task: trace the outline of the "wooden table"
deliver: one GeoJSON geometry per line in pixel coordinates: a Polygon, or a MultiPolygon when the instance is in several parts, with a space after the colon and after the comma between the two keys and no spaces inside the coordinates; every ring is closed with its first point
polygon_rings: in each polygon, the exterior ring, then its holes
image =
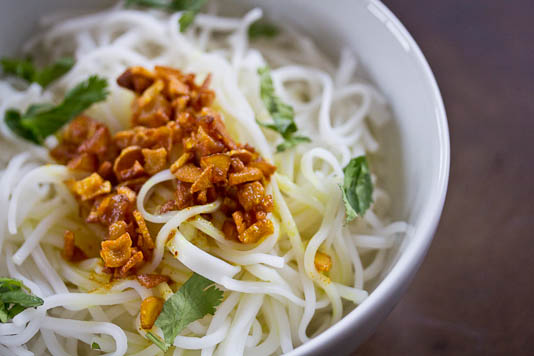
{"type": "Polygon", "coordinates": [[[423,50],[438,80],[447,109],[451,136],[451,172],[448,195],[440,225],[429,253],[407,294],[373,336],[355,352],[354,356],[396,355],[534,355],[534,0],[452,0],[440,1],[418,0],[383,0],[405,24],[423,50]]]}

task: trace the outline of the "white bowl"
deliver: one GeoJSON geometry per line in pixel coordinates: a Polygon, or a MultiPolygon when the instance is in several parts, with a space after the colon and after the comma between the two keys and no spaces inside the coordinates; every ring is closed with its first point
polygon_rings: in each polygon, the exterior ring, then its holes
{"type": "MultiPolygon", "coordinates": [[[[291,352],[290,356],[326,354],[340,355],[349,353],[372,333],[400,299],[420,265],[432,240],[443,206],[447,187],[449,168],[449,138],[445,111],[437,84],[428,64],[414,40],[396,17],[378,0],[339,0],[327,2],[322,0],[263,1],[259,0],[233,0],[224,2],[227,10],[230,5],[261,6],[269,17],[278,22],[291,24],[313,37],[326,52],[336,58],[341,47],[346,45],[354,49],[370,78],[386,96],[394,113],[395,120],[381,135],[380,139],[386,149],[383,153],[387,175],[383,175],[387,189],[393,199],[392,218],[407,221],[415,229],[389,256],[389,266],[368,298],[339,322],[315,338],[291,352]]],[[[40,15],[60,9],[95,8],[111,3],[106,0],[95,0],[82,3],[69,0],[27,0],[23,1],[3,1],[0,13],[0,55],[13,55],[34,29],[36,20],[40,15]]]]}

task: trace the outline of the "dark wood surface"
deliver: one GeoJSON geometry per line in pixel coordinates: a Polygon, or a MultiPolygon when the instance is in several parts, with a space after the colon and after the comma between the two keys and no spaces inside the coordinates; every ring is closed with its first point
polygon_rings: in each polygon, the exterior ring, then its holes
{"type": "Polygon", "coordinates": [[[427,257],[406,295],[374,335],[355,352],[353,356],[403,355],[534,355],[534,0],[452,0],[440,1],[418,0],[383,0],[402,21],[422,48],[436,76],[443,95],[448,115],[451,138],[451,172],[447,200],[439,228],[427,257]]]}

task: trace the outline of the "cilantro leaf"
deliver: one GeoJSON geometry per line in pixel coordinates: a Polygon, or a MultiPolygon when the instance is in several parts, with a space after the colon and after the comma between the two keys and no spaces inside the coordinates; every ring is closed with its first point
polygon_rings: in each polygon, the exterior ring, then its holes
{"type": "Polygon", "coordinates": [[[17,76],[29,82],[35,82],[39,84],[44,88],[57,79],[62,76],[70,70],[74,64],[74,59],[70,57],[61,58],[51,65],[39,70],[37,70],[30,59],[22,59],[2,58],[0,61],[4,73],[17,76]]]}
{"type": "Polygon", "coordinates": [[[19,111],[14,109],[8,109],[5,114],[4,118],[5,124],[9,127],[11,131],[17,135],[27,140],[35,143],[39,143],[34,137],[32,131],[22,126],[20,122],[21,120],[21,115],[19,111]]]}
{"type": "Polygon", "coordinates": [[[262,37],[272,38],[277,36],[280,31],[278,27],[270,23],[262,22],[259,20],[251,24],[248,30],[248,35],[250,39],[256,39],[262,37]]]}
{"type": "Polygon", "coordinates": [[[373,201],[372,197],[373,189],[369,167],[365,156],[361,156],[352,159],[343,170],[344,174],[344,179],[343,186],[341,188],[343,195],[343,199],[346,211],[346,221],[348,222],[359,216],[363,216],[373,201]]]}
{"type": "Polygon", "coordinates": [[[95,342],[94,341],[91,345],[91,349],[94,350],[100,350],[101,348],[99,344],[95,342]]]}
{"type": "Polygon", "coordinates": [[[69,57],[65,57],[58,60],[50,66],[46,67],[40,71],[37,71],[35,77],[35,82],[39,83],[42,87],[46,87],[52,82],[65,74],[72,68],[75,62],[73,58],[69,57]]]}
{"type": "Polygon", "coordinates": [[[0,305],[0,321],[1,323],[5,323],[9,320],[9,316],[8,311],[3,303],[1,304],[0,305]]]}
{"type": "Polygon", "coordinates": [[[0,277],[0,292],[12,290],[16,289],[25,288],[22,282],[18,280],[5,277],[0,277]]]}
{"type": "Polygon", "coordinates": [[[167,10],[174,10],[178,11],[178,10],[174,8],[174,5],[175,1],[163,0],[127,0],[125,4],[126,7],[133,6],[139,6],[157,8],[167,10]]]}
{"type": "Polygon", "coordinates": [[[289,135],[297,131],[297,127],[294,121],[294,111],[292,107],[284,103],[275,95],[273,82],[270,74],[270,70],[268,67],[258,68],[258,73],[260,76],[260,96],[263,102],[273,119],[274,123],[272,124],[262,124],[262,125],[278,132],[283,136],[289,135]]]}
{"type": "Polygon", "coordinates": [[[92,75],[91,77],[75,86],[75,87],[68,91],[62,103],[56,106],[49,104],[35,104],[30,106],[23,115],[18,110],[11,109],[7,110],[4,119],[7,125],[14,133],[23,138],[38,144],[42,143],[46,137],[53,134],[69,121],[83,112],[93,104],[104,100],[108,94],[107,89],[107,80],[92,75]]]}
{"type": "Polygon", "coordinates": [[[185,11],[181,16],[179,20],[180,30],[180,32],[185,32],[190,25],[194,22],[194,19],[197,13],[198,12],[192,11],[185,11]]]}
{"type": "Polygon", "coordinates": [[[36,307],[41,305],[43,301],[39,298],[28,294],[23,290],[19,288],[19,289],[4,292],[0,293],[0,301],[6,304],[17,304],[23,307],[36,307]]]}
{"type": "Polygon", "coordinates": [[[311,139],[307,137],[301,136],[290,136],[282,143],[278,145],[277,146],[277,152],[282,152],[295,146],[300,143],[306,143],[311,142],[311,139]]]}
{"type": "Polygon", "coordinates": [[[148,7],[160,9],[172,12],[190,10],[194,10],[199,11],[204,4],[207,0],[126,0],[126,6],[135,6],[148,7]]]}
{"type": "Polygon", "coordinates": [[[280,98],[275,95],[274,88],[269,68],[268,67],[258,68],[258,73],[260,76],[260,96],[263,102],[270,114],[273,120],[273,123],[265,123],[257,121],[258,125],[268,128],[277,132],[284,138],[285,142],[277,146],[277,152],[281,152],[287,149],[294,147],[296,144],[311,141],[309,138],[302,136],[296,136],[294,135],[298,129],[294,119],[294,111],[291,106],[281,101],[280,98]]]}
{"type": "Polygon", "coordinates": [[[36,307],[42,305],[43,301],[41,298],[28,294],[28,289],[23,285],[21,281],[9,278],[0,278],[0,322],[5,323],[24,310],[30,307],[36,307]]]}
{"type": "Polygon", "coordinates": [[[184,32],[193,22],[195,17],[207,0],[127,0],[126,6],[138,6],[155,8],[171,12],[180,11],[184,11],[179,20],[180,32],[184,32]]]}
{"type": "Polygon", "coordinates": [[[201,10],[201,9],[207,1],[208,0],[181,0],[187,4],[183,6],[185,7],[189,10],[195,11],[197,12],[201,10]]]}
{"type": "MultiPolygon", "coordinates": [[[[181,288],[164,303],[162,311],[154,324],[161,329],[164,336],[165,345],[171,345],[178,334],[188,325],[192,322],[202,318],[208,314],[214,315],[215,308],[222,302],[223,292],[216,287],[213,282],[195,273],[184,284],[181,288]]],[[[154,338],[160,339],[153,334],[149,337],[154,343],[154,338]]],[[[161,342],[156,341],[155,344],[161,348],[161,342]]]]}
{"type": "Polygon", "coordinates": [[[36,71],[32,62],[30,59],[15,59],[4,57],[0,60],[0,64],[2,65],[2,69],[5,74],[10,74],[21,78],[29,82],[33,82],[33,79],[36,71]]]}
{"type": "Polygon", "coordinates": [[[193,23],[196,16],[200,10],[207,0],[173,0],[173,2],[179,2],[183,4],[181,10],[186,10],[181,16],[179,20],[180,32],[185,32],[189,26],[193,23]]]}

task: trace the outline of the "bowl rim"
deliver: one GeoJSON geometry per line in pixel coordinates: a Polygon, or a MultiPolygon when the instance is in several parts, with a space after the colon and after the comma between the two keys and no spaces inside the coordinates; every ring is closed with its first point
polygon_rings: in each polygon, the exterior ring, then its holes
{"type": "Polygon", "coordinates": [[[344,331],[360,321],[364,321],[382,306],[386,304],[390,296],[407,285],[421,263],[432,241],[439,222],[445,201],[448,184],[450,165],[450,142],[448,125],[444,103],[435,77],[424,55],[413,37],[402,23],[391,10],[379,0],[367,0],[367,3],[377,6],[385,17],[401,32],[422,72],[429,87],[434,101],[435,118],[437,122],[439,146],[439,157],[437,179],[423,207],[423,212],[414,225],[414,233],[410,243],[385,277],[365,300],[336,323],[317,336],[284,355],[294,356],[311,354],[341,337],[344,331]]]}

